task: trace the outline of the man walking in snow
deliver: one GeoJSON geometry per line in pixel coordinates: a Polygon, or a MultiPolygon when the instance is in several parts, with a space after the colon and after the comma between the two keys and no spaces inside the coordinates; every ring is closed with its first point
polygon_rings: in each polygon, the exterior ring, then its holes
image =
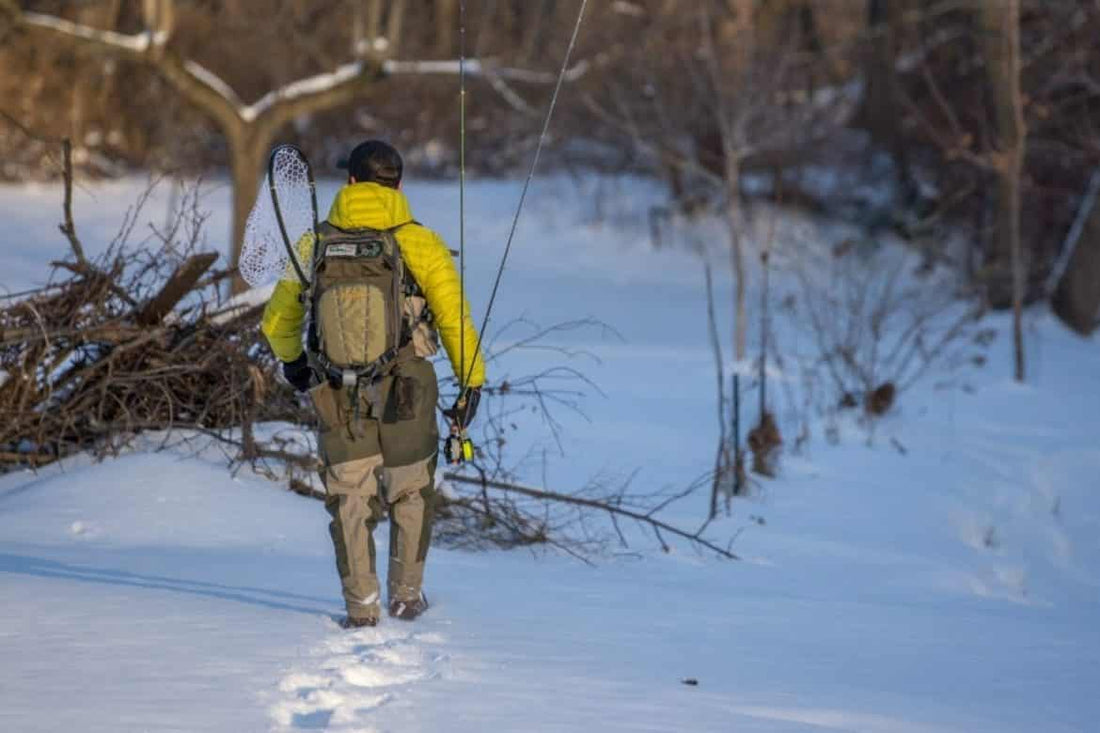
{"type": "Polygon", "coordinates": [[[339,190],[314,248],[311,238],[300,244],[301,260],[312,272],[308,294],[299,281],[280,281],[264,311],[262,329],[291,386],[309,392],[320,422],[318,440],[333,543],[347,609],[346,626],[375,626],[381,614],[373,531],[388,507],[391,521],[387,591],[390,616],[411,621],[428,608],[422,586],[436,495],[434,480],[439,441],[435,412],[438,394],[437,376],[427,358],[435,355],[440,338],[461,388],[457,401],[445,414],[453,424],[465,428],[476,414],[485,365],[478,351],[478,339],[449,249],[436,233],[413,220],[406,196],[400,191],[403,163],[396,149],[375,139],[356,146],[348,160],[348,183],[339,190]]]}

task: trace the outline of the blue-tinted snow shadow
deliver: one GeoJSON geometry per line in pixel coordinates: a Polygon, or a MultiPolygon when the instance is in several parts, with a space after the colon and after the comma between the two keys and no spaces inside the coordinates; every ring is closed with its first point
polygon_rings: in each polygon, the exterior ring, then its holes
{"type": "Polygon", "coordinates": [[[297,729],[310,730],[322,730],[327,729],[333,715],[334,711],[326,709],[308,713],[295,713],[292,722],[292,726],[297,729]]]}
{"type": "Polygon", "coordinates": [[[306,606],[297,601],[304,601],[325,605],[325,599],[254,587],[238,586],[136,573],[124,570],[78,566],[44,558],[6,553],[0,553],[0,572],[46,578],[51,578],[156,590],[161,590],[231,601],[273,609],[313,615],[331,615],[331,608],[326,608],[322,605],[306,606]]]}
{"type": "Polygon", "coordinates": [[[26,493],[35,488],[40,482],[38,481],[33,481],[15,487],[6,491],[0,492],[0,504],[1,504],[8,500],[26,493]]]}
{"type": "MultiPolygon", "coordinates": [[[[52,479],[56,477],[57,473],[63,471],[63,466],[58,464],[54,464],[34,474],[28,480],[23,483],[18,483],[14,487],[0,491],[0,504],[4,504],[33,490],[47,483],[52,479]]],[[[10,476],[15,477],[15,474],[9,474],[10,476]]],[[[5,511],[0,507],[0,512],[5,511]]]]}

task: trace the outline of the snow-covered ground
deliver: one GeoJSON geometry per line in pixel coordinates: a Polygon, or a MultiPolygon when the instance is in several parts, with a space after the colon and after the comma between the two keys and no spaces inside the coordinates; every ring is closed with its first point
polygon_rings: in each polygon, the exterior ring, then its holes
{"type": "MultiPolygon", "coordinates": [[[[242,731],[320,729],[343,731],[617,730],[630,731],[1087,731],[1100,729],[1100,352],[1037,310],[1028,316],[1031,378],[1022,386],[1011,381],[1007,321],[993,316],[982,325],[997,331],[985,366],[930,372],[875,429],[874,442],[853,419],[840,419],[837,445],[828,444],[818,423],[805,450],[784,455],[779,478],[763,482],[714,529],[718,537],[742,530],[734,546],[745,561],[733,563],[697,556],[686,548],[608,558],[592,568],[565,557],[433,550],[427,577],[433,608],[419,622],[346,633],[334,623],[341,604],[323,507],[243,472],[233,477],[217,454],[143,447],[105,464],[79,458],[39,472],[0,476],[0,731],[242,731]]],[[[587,330],[559,335],[559,343],[600,357],[582,365],[607,394],[585,402],[589,420],[561,413],[564,456],[533,424],[523,435],[550,448],[548,463],[528,466],[531,480],[567,490],[592,476],[637,474],[640,488],[686,485],[710,466],[716,436],[713,374],[699,261],[674,250],[650,251],[642,212],[657,192],[637,181],[548,179],[535,186],[498,305],[498,324],[520,313],[543,324],[595,316],[618,330],[621,341],[587,330]]],[[[0,189],[0,285],[15,292],[42,280],[45,263],[66,253],[56,227],[60,196],[53,186],[0,189]]],[[[468,191],[470,299],[479,314],[519,189],[513,182],[478,182],[468,191]]],[[[77,227],[90,251],[109,238],[143,183],[131,180],[92,186],[77,193],[77,227]]],[[[408,189],[415,213],[454,242],[457,192],[452,184],[411,184],[408,189]]],[[[204,201],[214,214],[206,232],[214,247],[226,231],[226,190],[213,185],[204,201]]],[[[522,375],[551,356],[518,352],[496,369],[522,375]]],[[[675,511],[684,521],[703,518],[703,494],[675,511]]],[[[823,226],[824,247],[841,234],[823,226]]],[[[163,218],[163,198],[145,216],[163,218]]]]}

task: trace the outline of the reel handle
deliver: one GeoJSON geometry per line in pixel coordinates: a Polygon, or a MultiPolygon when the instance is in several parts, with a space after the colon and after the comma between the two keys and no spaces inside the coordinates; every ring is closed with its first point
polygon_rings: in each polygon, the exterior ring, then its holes
{"type": "Polygon", "coordinates": [[[444,455],[449,465],[456,466],[474,459],[474,445],[468,436],[465,429],[460,429],[456,423],[452,422],[450,427],[451,431],[444,444],[444,455]]]}

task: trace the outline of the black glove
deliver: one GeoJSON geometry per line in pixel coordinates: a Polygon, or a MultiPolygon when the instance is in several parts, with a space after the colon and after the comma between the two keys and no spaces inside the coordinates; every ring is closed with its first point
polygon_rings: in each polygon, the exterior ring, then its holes
{"type": "Polygon", "coordinates": [[[308,359],[305,352],[292,362],[283,362],[283,375],[287,382],[299,392],[305,392],[310,388],[312,379],[312,371],[309,365],[308,359]]]}
{"type": "Polygon", "coordinates": [[[469,426],[476,414],[482,390],[478,387],[468,389],[459,395],[451,409],[444,410],[444,414],[451,422],[464,428],[469,426]]]}

